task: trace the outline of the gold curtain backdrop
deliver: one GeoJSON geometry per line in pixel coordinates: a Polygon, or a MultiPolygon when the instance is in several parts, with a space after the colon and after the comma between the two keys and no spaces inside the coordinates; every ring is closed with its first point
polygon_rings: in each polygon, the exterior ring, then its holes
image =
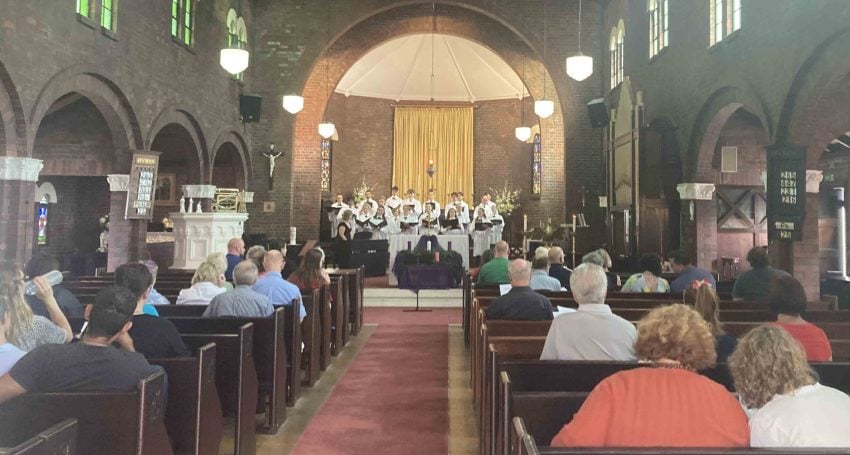
{"type": "Polygon", "coordinates": [[[402,197],[406,197],[405,192],[411,188],[415,190],[417,199],[423,202],[428,198],[427,190],[435,187],[437,200],[443,205],[450,200],[449,193],[462,190],[468,203],[472,204],[473,176],[473,107],[445,107],[397,106],[395,110],[394,124],[393,184],[398,186],[402,197]],[[437,170],[433,178],[429,178],[427,171],[429,160],[433,160],[437,170]]]}

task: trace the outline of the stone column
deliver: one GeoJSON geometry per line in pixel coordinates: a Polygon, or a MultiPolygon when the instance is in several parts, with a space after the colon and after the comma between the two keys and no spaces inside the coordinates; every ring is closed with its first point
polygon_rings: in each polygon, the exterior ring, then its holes
{"type": "Polygon", "coordinates": [[[137,261],[145,257],[147,230],[147,220],[125,220],[125,214],[129,182],[129,174],[111,174],[107,176],[110,187],[111,196],[110,205],[110,220],[107,271],[112,272],[120,265],[132,261],[137,261]]]}
{"type": "Polygon", "coordinates": [[[715,184],[703,183],[683,183],[676,186],[682,201],[681,208],[681,230],[682,248],[689,254],[696,265],[707,270],[712,270],[712,263],[717,257],[717,249],[716,206],[713,195],[715,188],[715,184]]]}
{"type": "Polygon", "coordinates": [[[36,183],[43,165],[42,160],[24,157],[0,157],[0,257],[14,261],[21,265],[25,263],[31,255],[34,242],[35,228],[35,203],[36,183]]]}

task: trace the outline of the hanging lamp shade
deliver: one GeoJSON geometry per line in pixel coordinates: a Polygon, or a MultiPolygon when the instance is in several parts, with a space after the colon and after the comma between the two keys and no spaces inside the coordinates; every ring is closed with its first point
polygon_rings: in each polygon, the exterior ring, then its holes
{"type": "Polygon", "coordinates": [[[302,110],[304,106],[304,98],[298,95],[285,95],[282,99],[282,104],[284,109],[291,114],[296,114],[302,110]]]}
{"type": "Polygon", "coordinates": [[[535,100],[534,109],[535,114],[541,118],[545,119],[551,116],[554,112],[555,106],[553,101],[544,99],[536,101],[535,100]]]}
{"type": "Polygon", "coordinates": [[[579,52],[579,53],[566,59],[566,72],[571,78],[577,81],[582,81],[588,78],[593,72],[593,57],[585,55],[579,52]]]}
{"type": "Polygon", "coordinates": [[[329,139],[329,138],[333,137],[336,131],[335,126],[332,122],[323,122],[318,125],[318,132],[321,137],[325,139],[329,139]]]}
{"type": "Polygon", "coordinates": [[[229,73],[234,75],[242,72],[248,67],[250,54],[247,50],[239,48],[225,48],[220,50],[220,65],[229,73]]]}
{"type": "Polygon", "coordinates": [[[531,127],[516,127],[515,130],[515,136],[519,141],[524,142],[528,141],[531,136],[531,127]]]}

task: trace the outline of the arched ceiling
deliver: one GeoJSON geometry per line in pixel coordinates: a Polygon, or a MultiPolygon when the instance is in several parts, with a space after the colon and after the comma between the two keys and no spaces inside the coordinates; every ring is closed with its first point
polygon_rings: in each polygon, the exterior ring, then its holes
{"type": "Polygon", "coordinates": [[[427,101],[433,99],[440,101],[469,102],[489,100],[519,98],[523,93],[527,93],[520,78],[506,62],[492,51],[479,44],[467,39],[443,34],[416,34],[404,36],[387,41],[368,52],[349,69],[334,90],[340,94],[397,100],[427,101]],[[433,88],[431,81],[432,60],[434,69],[433,88]]]}

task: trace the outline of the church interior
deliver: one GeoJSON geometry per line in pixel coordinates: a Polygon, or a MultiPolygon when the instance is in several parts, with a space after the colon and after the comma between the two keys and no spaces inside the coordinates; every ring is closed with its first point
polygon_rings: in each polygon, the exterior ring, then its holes
{"type": "MultiPolygon", "coordinates": [[[[733,453],[760,453],[753,418],[744,444],[632,441],[622,434],[586,444],[576,436],[604,379],[655,359],[641,356],[642,339],[660,308],[701,307],[688,299],[706,285],[714,297],[714,317],[704,316],[718,342],[711,368],[689,368],[746,398],[736,364],[762,327],[806,322],[820,328],[830,356],[817,360],[801,340],[815,382],[839,393],[833,424],[850,429],[850,285],[844,193],[850,181],[850,3],[845,0],[39,0],[0,2],[0,261],[21,272],[34,297],[57,300],[66,317],[34,308],[17,317],[12,288],[0,269],[0,340],[20,338],[20,322],[46,318],[84,342],[90,314],[126,264],[154,265],[147,293],[159,290],[158,318],[171,320],[192,357],[148,360],[163,371],[118,394],[79,388],[32,390],[12,372],[0,378],[0,448],[0,453],[161,454],[386,454],[682,453],[678,447],[741,447],[733,453]],[[219,252],[229,262],[216,288],[239,290],[234,268],[249,262],[258,285],[269,272],[305,279],[315,249],[318,285],[299,285],[301,298],[275,302],[272,317],[208,318],[205,307],[180,301],[219,252]],[[638,327],[632,358],[546,357],[558,322],[592,303],[638,327]],[[498,300],[532,283],[541,267],[557,284],[542,294],[556,312],[543,320],[495,315],[498,300]],[[46,259],[61,275],[47,296],[29,265],[46,259]],[[603,270],[609,284],[600,299],[582,291],[587,269],[603,270]],[[783,282],[802,309],[790,314],[779,311],[783,282]],[[721,360],[720,335],[737,337],[737,351],[721,360]],[[84,315],[63,308],[57,286],[72,294],[84,315]],[[7,379],[27,393],[6,403],[7,379]],[[490,281],[493,262],[501,261],[503,280],[490,281]],[[677,288],[676,282],[696,271],[705,274],[677,288]],[[762,287],[764,295],[746,294],[744,287],[762,287]],[[559,279],[552,267],[574,274],[559,279]]],[[[821,442],[787,443],[785,453],[847,453],[850,439],[831,439],[823,429],[821,442]]]]}

